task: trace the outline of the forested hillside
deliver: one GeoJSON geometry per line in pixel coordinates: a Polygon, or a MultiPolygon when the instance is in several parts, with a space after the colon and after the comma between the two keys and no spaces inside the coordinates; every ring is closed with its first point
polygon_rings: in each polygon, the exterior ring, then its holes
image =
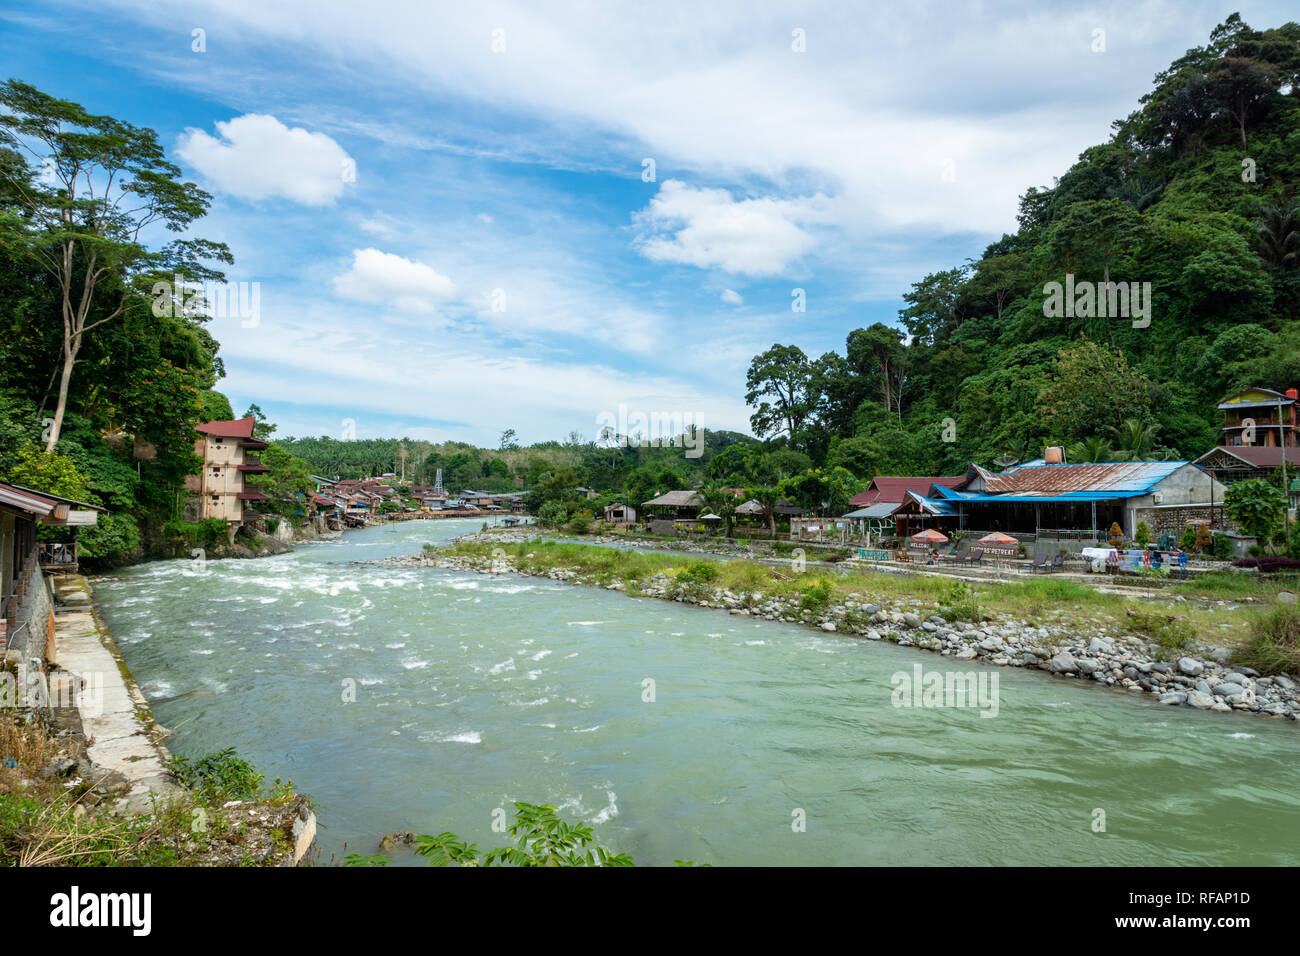
{"type": "Polygon", "coordinates": [[[809,357],[795,345],[778,345],[753,359],[747,383],[755,434],[799,448],[826,466],[842,466],[855,474],[959,474],[968,461],[1037,457],[1048,443],[1068,446],[1073,460],[1119,460],[1125,457],[1195,458],[1216,444],[1220,419],[1214,405],[1222,396],[1252,384],[1281,390],[1300,385],[1300,215],[1295,202],[1300,175],[1300,23],[1257,32],[1233,15],[1210,38],[1159,74],[1137,110],[1115,123],[1111,141],[1086,150],[1051,188],[1030,188],[1021,199],[1018,230],[990,245],[979,259],[921,278],[906,295],[899,330],[879,323],[848,333],[844,351],[809,357]],[[1055,315],[1046,285],[1066,282],[1067,273],[1076,281],[1151,284],[1147,319],[1055,315]]]}

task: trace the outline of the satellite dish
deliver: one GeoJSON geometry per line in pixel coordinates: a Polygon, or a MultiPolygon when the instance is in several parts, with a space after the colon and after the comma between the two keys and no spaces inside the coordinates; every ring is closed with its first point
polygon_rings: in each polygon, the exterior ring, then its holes
{"type": "Polygon", "coordinates": [[[1003,469],[1009,468],[1019,463],[1020,459],[1018,457],[1008,454],[1003,454],[993,460],[993,464],[1003,469]]]}

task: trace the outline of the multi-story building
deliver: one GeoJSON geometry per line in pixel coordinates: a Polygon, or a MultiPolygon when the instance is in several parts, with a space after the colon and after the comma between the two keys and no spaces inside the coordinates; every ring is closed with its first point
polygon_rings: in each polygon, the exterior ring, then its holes
{"type": "Polygon", "coordinates": [[[1291,388],[1284,393],[1256,387],[1224,399],[1217,407],[1225,413],[1221,444],[1196,460],[1196,464],[1226,484],[1249,478],[1269,477],[1285,465],[1291,478],[1300,466],[1300,402],[1296,388],[1291,388]]]}
{"type": "Polygon", "coordinates": [[[195,453],[204,458],[200,474],[187,476],[187,489],[193,496],[186,504],[186,518],[193,521],[215,518],[237,525],[245,522],[245,505],[250,501],[266,500],[268,495],[245,487],[245,476],[270,471],[259,460],[248,453],[268,448],[268,443],[254,438],[255,418],[250,417],[238,420],[206,422],[195,427],[200,436],[195,445],[195,453]]]}
{"type": "Polygon", "coordinates": [[[1294,387],[1283,393],[1264,388],[1254,387],[1224,400],[1217,406],[1224,414],[1222,446],[1255,445],[1265,447],[1300,447],[1300,421],[1297,416],[1297,410],[1300,406],[1300,395],[1294,387]]]}

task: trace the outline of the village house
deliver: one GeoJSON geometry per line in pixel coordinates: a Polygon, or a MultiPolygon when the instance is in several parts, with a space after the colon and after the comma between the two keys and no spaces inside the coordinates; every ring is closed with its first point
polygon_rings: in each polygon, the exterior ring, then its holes
{"type": "Polygon", "coordinates": [[[907,499],[894,513],[900,535],[910,535],[926,527],[966,534],[998,531],[1038,543],[1075,550],[1108,537],[1110,526],[1117,523],[1126,539],[1134,540],[1139,523],[1145,523],[1153,542],[1166,535],[1176,540],[1190,522],[1216,522],[1227,487],[1189,461],[1066,464],[1059,449],[1050,449],[1046,459],[1015,466],[1000,474],[971,463],[960,490],[934,484],[925,495],[909,490],[907,499]]]}
{"type": "Polygon", "coordinates": [[[39,492],[5,482],[0,482],[0,658],[16,663],[30,663],[31,658],[47,658],[47,645],[53,634],[53,612],[50,591],[42,570],[76,569],[75,528],[96,525],[102,507],[39,492]],[[41,527],[73,527],[74,541],[60,544],[37,542],[37,530],[41,527]]]}
{"type": "Polygon", "coordinates": [[[252,474],[266,473],[270,470],[248,453],[267,449],[268,443],[254,438],[255,418],[250,417],[238,420],[205,422],[195,427],[200,436],[195,443],[194,452],[204,460],[199,474],[187,476],[186,489],[193,495],[185,503],[185,520],[196,521],[216,518],[228,522],[232,531],[245,522],[245,507],[248,502],[266,500],[268,495],[245,487],[245,476],[252,474]]]}
{"type": "Polygon", "coordinates": [[[1257,445],[1268,447],[1296,447],[1300,442],[1300,420],[1297,415],[1300,399],[1294,387],[1282,393],[1265,388],[1255,387],[1224,399],[1217,407],[1224,413],[1223,442],[1225,446],[1257,445]]]}
{"type": "MultiPolygon", "coordinates": [[[[766,527],[766,515],[762,506],[756,499],[750,499],[737,506],[734,513],[737,521],[750,523],[766,527]]],[[[777,503],[774,509],[774,518],[779,521],[788,520],[802,517],[807,513],[789,500],[781,499],[777,503]]]]}
{"type": "Polygon", "coordinates": [[[702,502],[696,492],[689,490],[676,490],[659,495],[652,499],[643,503],[641,512],[648,525],[650,531],[657,534],[675,534],[677,524],[683,522],[695,523],[700,511],[702,502]]]}
{"type": "Polygon", "coordinates": [[[870,536],[879,536],[894,525],[894,513],[907,500],[909,493],[925,496],[934,485],[954,490],[963,487],[967,476],[948,477],[888,476],[876,476],[870,483],[867,489],[849,500],[853,510],[841,517],[851,522],[851,527],[870,536]]]}
{"type": "Polygon", "coordinates": [[[1221,444],[1195,460],[1195,464],[1227,486],[1244,479],[1264,478],[1274,480],[1285,462],[1291,509],[1300,506],[1300,488],[1295,487],[1294,479],[1300,475],[1300,403],[1295,387],[1283,393],[1263,388],[1252,388],[1226,399],[1218,405],[1224,416],[1221,444]]]}
{"type": "Polygon", "coordinates": [[[620,502],[604,506],[604,521],[611,524],[627,524],[636,522],[636,509],[620,502]]]}

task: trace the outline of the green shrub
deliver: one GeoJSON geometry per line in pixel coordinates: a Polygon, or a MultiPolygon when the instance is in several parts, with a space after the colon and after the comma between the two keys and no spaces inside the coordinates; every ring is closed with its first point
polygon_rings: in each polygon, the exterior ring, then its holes
{"type": "Polygon", "coordinates": [[[563,503],[556,501],[549,501],[540,508],[536,517],[537,524],[547,528],[560,528],[568,518],[568,512],[563,503]]]}
{"type": "Polygon", "coordinates": [[[1184,530],[1180,539],[1180,549],[1191,554],[1196,549],[1197,545],[1197,534],[1196,527],[1192,525],[1187,525],[1184,530]]]}
{"type": "Polygon", "coordinates": [[[963,581],[955,581],[946,587],[939,599],[939,614],[950,622],[958,620],[977,621],[981,618],[981,611],[968,584],[963,581]]]}
{"type": "Polygon", "coordinates": [[[254,799],[260,795],[263,776],[253,765],[235,755],[235,748],[227,748],[195,759],[176,757],[171,768],[174,776],[185,786],[219,800],[245,800],[254,799]]]}
{"type": "Polygon", "coordinates": [[[704,561],[697,561],[676,572],[675,579],[685,583],[710,583],[717,579],[719,570],[715,563],[704,561]]]}
{"type": "Polygon", "coordinates": [[[1233,547],[1231,541],[1226,535],[1221,534],[1213,535],[1211,548],[1214,557],[1221,560],[1228,560],[1232,557],[1233,547]]]}
{"type": "Polygon", "coordinates": [[[583,509],[575,513],[570,520],[567,526],[567,530],[571,533],[576,534],[586,534],[590,530],[594,515],[590,510],[583,509]]]}
{"type": "Polygon", "coordinates": [[[1139,522],[1136,530],[1134,539],[1139,549],[1144,549],[1151,543],[1150,530],[1145,522],[1139,522]]]}
{"type": "Polygon", "coordinates": [[[182,539],[188,543],[208,545],[216,543],[226,537],[228,524],[224,519],[208,518],[196,523],[174,518],[166,522],[163,527],[165,537],[182,539]]]}
{"type": "Polygon", "coordinates": [[[814,613],[819,613],[825,609],[834,593],[835,589],[832,582],[824,578],[819,578],[800,588],[800,607],[804,610],[814,613]]]}

